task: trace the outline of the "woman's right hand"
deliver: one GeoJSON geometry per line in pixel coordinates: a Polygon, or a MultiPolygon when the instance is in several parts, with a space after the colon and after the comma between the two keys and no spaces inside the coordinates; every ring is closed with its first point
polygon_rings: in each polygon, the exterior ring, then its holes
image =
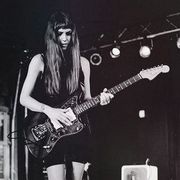
{"type": "Polygon", "coordinates": [[[46,106],[45,107],[43,111],[49,118],[51,121],[55,129],[57,129],[64,126],[62,124],[66,125],[67,126],[73,125],[72,124],[72,116],[68,113],[69,111],[69,109],[53,108],[49,106],[44,105],[46,106]]]}

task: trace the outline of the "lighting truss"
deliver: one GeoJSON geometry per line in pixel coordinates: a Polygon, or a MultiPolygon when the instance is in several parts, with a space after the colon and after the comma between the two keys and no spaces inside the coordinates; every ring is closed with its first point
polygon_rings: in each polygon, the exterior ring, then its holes
{"type": "Polygon", "coordinates": [[[178,13],[171,14],[166,16],[166,17],[159,19],[155,19],[148,22],[131,27],[124,27],[120,30],[118,31],[120,32],[117,37],[117,38],[112,41],[109,44],[108,42],[98,46],[99,47],[94,46],[88,49],[82,51],[82,53],[84,53],[100,49],[111,48],[114,46],[114,42],[118,43],[122,45],[122,44],[133,43],[131,42],[141,41],[146,38],[147,39],[152,39],[160,36],[164,36],[169,34],[173,34],[180,33],[180,12],[176,12],[178,13]]]}

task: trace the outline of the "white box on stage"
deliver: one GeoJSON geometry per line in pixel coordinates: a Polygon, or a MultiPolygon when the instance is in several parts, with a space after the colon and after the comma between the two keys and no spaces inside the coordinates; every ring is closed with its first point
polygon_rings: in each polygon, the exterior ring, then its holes
{"type": "Polygon", "coordinates": [[[124,165],[123,167],[122,165],[121,172],[121,180],[158,180],[158,170],[156,166],[144,165],[124,165]]]}

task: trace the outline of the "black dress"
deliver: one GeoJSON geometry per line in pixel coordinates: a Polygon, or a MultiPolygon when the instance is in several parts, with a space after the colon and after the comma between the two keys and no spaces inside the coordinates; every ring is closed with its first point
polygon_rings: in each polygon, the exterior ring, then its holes
{"type": "MultiPolygon", "coordinates": [[[[48,167],[54,165],[60,164],[64,164],[68,161],[78,162],[83,163],[90,162],[91,160],[91,151],[92,153],[91,147],[92,149],[91,136],[89,122],[88,117],[87,119],[87,114],[84,114],[81,118],[82,121],[84,125],[84,129],[80,132],[77,134],[65,137],[60,139],[56,144],[53,149],[44,159],[45,166],[48,167]]],[[[59,105],[65,101],[70,95],[67,90],[65,84],[63,84],[59,94],[57,95],[48,95],[45,90],[44,75],[44,73],[40,73],[36,82],[34,90],[32,96],[33,97],[38,100],[38,101],[53,107],[59,105]]],[[[84,77],[83,76],[82,70],[81,69],[80,76],[80,81],[82,81],[84,77]]],[[[79,88],[78,90],[82,91],[81,87],[79,82],[79,88]]]]}

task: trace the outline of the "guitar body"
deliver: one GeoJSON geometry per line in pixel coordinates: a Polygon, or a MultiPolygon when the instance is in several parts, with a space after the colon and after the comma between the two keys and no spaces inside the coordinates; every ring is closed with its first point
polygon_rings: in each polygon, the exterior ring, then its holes
{"type": "MultiPolygon", "coordinates": [[[[74,113],[76,115],[76,119],[72,121],[72,125],[71,126],[67,126],[63,125],[63,127],[58,129],[55,129],[47,116],[43,113],[36,113],[33,115],[27,116],[25,119],[25,124],[24,131],[25,141],[28,148],[32,155],[37,158],[43,158],[47,156],[52,150],[56,143],[63,137],[72,135],[81,132],[84,126],[80,120],[80,117],[74,113]]],[[[79,99],[79,93],[76,93],[68,99],[63,105],[57,107],[64,109],[69,107],[73,110],[74,106],[75,108],[78,103],[79,99]]]]}

